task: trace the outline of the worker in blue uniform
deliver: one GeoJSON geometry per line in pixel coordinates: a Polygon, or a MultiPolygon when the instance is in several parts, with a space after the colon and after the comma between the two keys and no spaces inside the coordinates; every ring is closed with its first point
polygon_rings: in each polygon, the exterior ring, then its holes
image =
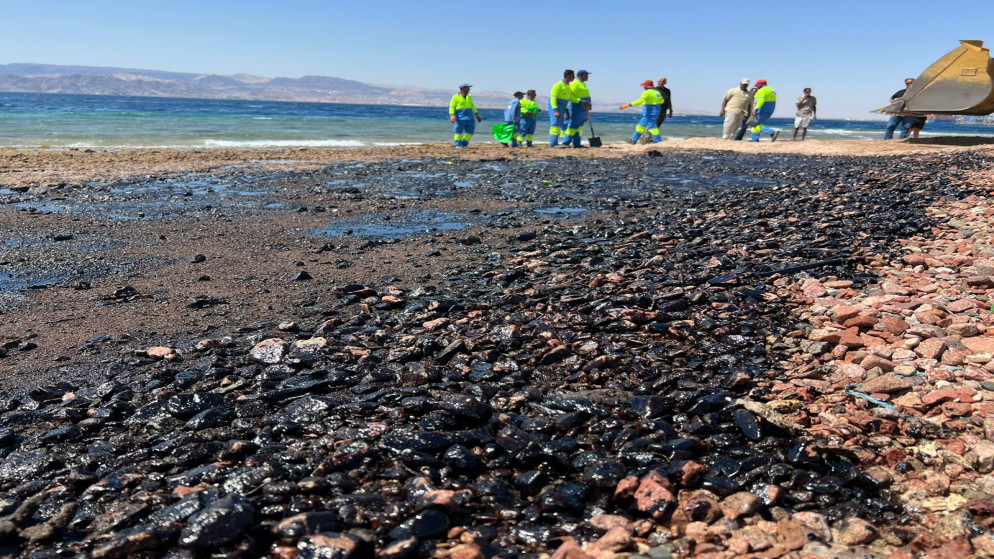
{"type": "Polygon", "coordinates": [[[520,91],[516,91],[504,112],[504,119],[505,123],[513,124],[514,129],[510,143],[511,147],[518,147],[521,134],[522,106],[522,100],[524,93],[520,91]]]}
{"type": "Polygon", "coordinates": [[[641,85],[644,90],[641,96],[636,100],[629,104],[624,104],[620,106],[621,111],[633,106],[642,106],[642,117],[637,126],[631,140],[633,144],[637,143],[643,134],[648,130],[652,137],[654,143],[661,142],[662,139],[659,133],[659,128],[656,124],[656,118],[660,111],[664,101],[663,97],[659,90],[654,88],[655,84],[652,80],[646,80],[641,85]],[[651,125],[653,128],[646,128],[651,125]]]}
{"type": "Polygon", "coordinates": [[[779,130],[775,130],[766,126],[765,123],[771,118],[775,108],[777,97],[776,92],[770,87],[765,79],[760,79],[755,82],[755,86],[759,88],[755,95],[755,103],[753,111],[753,115],[756,119],[756,124],[752,129],[752,133],[751,142],[758,142],[760,138],[760,134],[766,134],[771,136],[771,141],[775,141],[779,135],[779,130]]]}
{"type": "Polygon", "coordinates": [[[557,146],[564,128],[564,124],[570,119],[569,106],[572,97],[572,93],[569,85],[575,78],[574,70],[566,69],[563,75],[563,79],[552,86],[550,93],[549,109],[550,113],[549,146],[553,147],[557,146]]]}
{"type": "Polygon", "coordinates": [[[459,87],[459,92],[452,97],[449,108],[450,120],[454,126],[454,147],[467,147],[475,131],[475,124],[483,120],[475,107],[471,96],[469,92],[472,85],[468,83],[461,83],[459,87]]]}
{"type": "Polygon", "coordinates": [[[569,120],[561,139],[562,146],[581,147],[581,135],[582,127],[587,118],[587,114],[591,106],[591,98],[589,89],[586,83],[589,78],[589,71],[581,70],[576,73],[576,79],[569,84],[571,95],[569,110],[569,120]]]}

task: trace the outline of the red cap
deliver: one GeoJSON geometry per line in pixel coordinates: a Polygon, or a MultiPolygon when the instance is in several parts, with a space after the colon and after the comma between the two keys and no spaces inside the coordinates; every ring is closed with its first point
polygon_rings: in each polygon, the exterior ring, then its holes
{"type": "Polygon", "coordinates": [[[646,88],[650,88],[654,86],[654,82],[651,80],[646,80],[640,84],[641,86],[646,88]]]}
{"type": "Polygon", "coordinates": [[[761,85],[766,85],[767,83],[768,82],[764,79],[760,79],[756,81],[754,85],[758,86],[761,85]]]}

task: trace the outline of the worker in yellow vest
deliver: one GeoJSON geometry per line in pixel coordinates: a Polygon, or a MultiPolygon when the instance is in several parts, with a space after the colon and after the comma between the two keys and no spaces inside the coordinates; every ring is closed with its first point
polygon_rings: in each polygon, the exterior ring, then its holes
{"type": "Polygon", "coordinates": [[[779,135],[779,130],[775,130],[766,126],[765,123],[771,118],[775,108],[777,97],[776,92],[770,87],[765,79],[760,79],[755,82],[755,86],[759,88],[755,95],[755,103],[753,111],[753,115],[756,119],[756,124],[752,129],[752,133],[751,142],[758,142],[760,138],[760,134],[766,134],[771,136],[771,141],[776,141],[779,135]]]}
{"type": "Polygon", "coordinates": [[[520,134],[518,138],[518,143],[524,143],[529,147],[533,147],[533,139],[536,128],[537,115],[541,110],[535,100],[537,95],[535,90],[531,89],[526,92],[526,98],[521,100],[521,110],[522,116],[520,128],[520,134]]]}
{"type": "Polygon", "coordinates": [[[648,125],[653,127],[647,129],[652,136],[654,143],[661,142],[658,125],[654,124],[664,102],[663,97],[659,90],[654,88],[655,83],[651,80],[646,80],[641,85],[644,90],[641,96],[630,104],[624,104],[620,106],[621,111],[633,106],[642,106],[642,117],[637,126],[635,132],[632,137],[631,142],[635,145],[641,137],[646,131],[648,125]]]}
{"type": "Polygon", "coordinates": [[[550,93],[549,109],[550,113],[549,146],[553,147],[557,146],[564,127],[564,123],[570,119],[569,106],[572,97],[572,93],[569,85],[575,78],[574,71],[570,69],[566,69],[563,75],[563,79],[552,86],[550,93]]]}
{"type": "Polygon", "coordinates": [[[469,92],[472,85],[468,83],[463,83],[458,86],[460,91],[452,97],[449,108],[450,120],[454,126],[454,147],[467,147],[475,129],[475,124],[483,120],[475,107],[471,96],[469,92]]]}
{"type": "Polygon", "coordinates": [[[589,89],[586,83],[589,78],[589,71],[581,70],[576,73],[576,79],[570,83],[571,96],[570,109],[570,118],[561,140],[563,146],[581,147],[581,136],[582,126],[587,119],[587,115],[591,105],[591,98],[589,89]]]}

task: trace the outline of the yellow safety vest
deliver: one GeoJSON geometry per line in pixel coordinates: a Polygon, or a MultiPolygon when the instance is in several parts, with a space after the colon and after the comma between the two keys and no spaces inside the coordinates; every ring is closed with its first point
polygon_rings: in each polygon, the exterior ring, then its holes
{"type": "Polygon", "coordinates": [[[650,88],[645,90],[639,98],[631,103],[632,106],[645,105],[659,105],[663,104],[664,100],[663,96],[658,90],[650,88]]]}
{"type": "Polygon", "coordinates": [[[550,94],[550,105],[553,107],[558,107],[558,100],[569,102],[573,96],[569,85],[562,81],[558,81],[552,88],[550,94]]]}
{"type": "Polygon", "coordinates": [[[464,97],[462,94],[457,93],[452,98],[450,102],[449,113],[451,115],[458,114],[461,116],[472,116],[465,113],[469,111],[474,114],[478,113],[474,105],[471,94],[464,97]]]}
{"type": "Polygon", "coordinates": [[[768,102],[776,103],[777,97],[776,93],[768,84],[757,91],[755,97],[755,110],[759,110],[768,102]]]}
{"type": "Polygon", "coordinates": [[[573,81],[570,85],[572,101],[574,102],[585,101],[589,102],[591,97],[589,89],[586,83],[578,79],[573,81]]]}
{"type": "Polygon", "coordinates": [[[539,108],[537,102],[532,100],[526,99],[521,99],[521,108],[523,116],[529,118],[533,118],[539,113],[539,108]]]}

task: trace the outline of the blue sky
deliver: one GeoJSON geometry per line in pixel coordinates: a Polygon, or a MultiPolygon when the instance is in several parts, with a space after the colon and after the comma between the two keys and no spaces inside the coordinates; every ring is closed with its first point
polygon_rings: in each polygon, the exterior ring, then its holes
{"type": "Polygon", "coordinates": [[[774,1],[605,2],[377,0],[356,2],[287,0],[172,0],[168,1],[50,0],[35,2],[0,0],[0,63],[22,62],[123,67],[217,74],[247,73],[269,77],[332,76],[372,83],[452,89],[465,80],[474,84],[474,90],[510,91],[534,88],[544,96],[566,67],[591,71],[590,86],[595,104],[631,101],[640,94],[640,81],[667,76],[677,112],[718,112],[723,93],[744,77],[768,79],[786,105],[776,116],[791,116],[792,103],[806,86],[819,98],[819,115],[828,118],[882,118],[867,112],[885,104],[892,93],[963,39],[981,39],[994,46],[993,5],[982,1],[774,1]]]}

